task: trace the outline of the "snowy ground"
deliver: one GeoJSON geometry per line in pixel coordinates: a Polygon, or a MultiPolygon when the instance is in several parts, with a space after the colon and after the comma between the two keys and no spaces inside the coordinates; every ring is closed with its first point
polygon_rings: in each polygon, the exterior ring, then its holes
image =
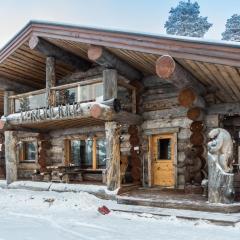
{"type": "Polygon", "coordinates": [[[64,193],[36,191],[9,189],[0,189],[0,240],[28,240],[32,239],[36,240],[49,239],[68,240],[77,239],[81,240],[110,239],[118,240],[122,239],[127,240],[133,239],[144,240],[148,239],[175,240],[179,239],[183,240],[187,239],[196,240],[198,239],[231,240],[239,239],[240,233],[240,226],[233,227],[227,226],[222,227],[202,222],[180,220],[175,218],[167,217],[160,217],[144,214],[134,214],[128,213],[112,212],[108,215],[102,215],[96,210],[100,206],[105,205],[109,207],[116,207],[114,201],[101,200],[92,195],[83,192],[77,193],[64,193]]]}

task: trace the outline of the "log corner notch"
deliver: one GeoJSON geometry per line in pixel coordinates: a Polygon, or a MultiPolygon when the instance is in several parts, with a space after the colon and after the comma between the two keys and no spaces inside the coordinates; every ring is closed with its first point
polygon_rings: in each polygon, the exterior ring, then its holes
{"type": "Polygon", "coordinates": [[[88,61],[73,53],[57,46],[44,39],[34,35],[30,38],[29,43],[29,47],[31,50],[35,50],[41,53],[46,56],[50,57],[54,57],[55,59],[60,61],[68,65],[72,66],[72,67],[81,71],[86,71],[91,68],[92,64],[88,61]]]}
{"type": "Polygon", "coordinates": [[[115,69],[119,72],[118,73],[125,77],[131,81],[137,81],[141,80],[143,76],[141,72],[111,52],[105,48],[101,46],[99,46],[91,45],[88,50],[88,57],[91,61],[95,62],[100,65],[107,68],[115,69]]]}

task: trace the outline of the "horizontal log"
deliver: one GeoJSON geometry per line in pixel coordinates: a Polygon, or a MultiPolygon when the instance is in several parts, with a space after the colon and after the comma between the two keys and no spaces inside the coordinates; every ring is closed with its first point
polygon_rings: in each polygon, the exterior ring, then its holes
{"type": "Polygon", "coordinates": [[[106,67],[107,68],[112,68],[117,70],[119,74],[123,75],[125,77],[130,80],[139,80],[143,77],[142,76],[141,72],[112,53],[105,48],[100,46],[93,46],[93,45],[89,47],[88,52],[88,57],[90,60],[95,62],[102,66],[106,67]]]}
{"type": "Polygon", "coordinates": [[[98,103],[93,104],[90,108],[90,113],[91,117],[99,119],[110,119],[112,118],[112,114],[111,107],[98,103]]]}
{"type": "Polygon", "coordinates": [[[94,118],[99,119],[105,121],[116,121],[121,123],[138,124],[142,123],[142,118],[135,114],[130,113],[123,111],[119,111],[119,103],[114,99],[108,101],[98,102],[78,103],[71,105],[62,106],[39,109],[18,113],[11,114],[6,117],[3,116],[1,119],[3,123],[5,122],[10,125],[21,125],[23,126],[28,124],[37,123],[42,123],[47,122],[53,120],[62,120],[73,119],[94,118]],[[116,109],[117,111],[113,110],[116,109]]]}
{"type": "Polygon", "coordinates": [[[3,90],[19,92],[26,92],[35,90],[36,88],[17,82],[14,81],[1,76],[0,77],[0,89],[3,90]]]}
{"type": "MultiPolygon", "coordinates": [[[[71,105],[52,107],[37,109],[32,110],[24,112],[11,114],[6,117],[2,117],[2,120],[12,125],[24,124],[41,122],[42,123],[46,121],[53,120],[59,120],[72,119],[73,117],[77,119],[80,118],[88,118],[92,117],[91,114],[91,107],[96,104],[96,102],[90,102],[86,103],[78,103],[71,105]]],[[[105,107],[106,111],[113,112],[114,110],[109,106],[105,105],[101,103],[98,103],[101,106],[105,107]]],[[[111,120],[111,114],[109,114],[109,118],[103,120],[111,120]]]]}
{"type": "Polygon", "coordinates": [[[59,47],[49,42],[42,38],[40,38],[36,36],[32,36],[29,41],[29,45],[30,49],[35,50],[45,55],[46,56],[50,56],[64,63],[82,71],[86,71],[91,68],[91,63],[77,55],[73,53],[59,47]]]}
{"type": "Polygon", "coordinates": [[[200,83],[190,72],[185,69],[172,58],[172,57],[168,55],[164,55],[160,57],[159,57],[156,62],[156,72],[159,77],[171,83],[179,89],[185,88],[187,87],[191,87],[200,95],[205,95],[207,92],[205,86],[200,83]]]}
{"type": "Polygon", "coordinates": [[[215,114],[230,115],[239,114],[240,110],[240,103],[238,102],[234,103],[225,103],[211,104],[207,109],[207,114],[215,114]]]}
{"type": "Polygon", "coordinates": [[[143,121],[141,116],[137,115],[137,114],[124,111],[120,111],[119,113],[114,113],[112,119],[117,122],[122,124],[135,125],[140,125],[142,122],[143,121]]]}
{"type": "Polygon", "coordinates": [[[180,105],[187,108],[196,107],[206,108],[205,107],[205,103],[204,99],[200,96],[199,95],[192,87],[188,87],[181,90],[178,96],[178,100],[180,105]]]}
{"type": "Polygon", "coordinates": [[[97,66],[93,68],[91,68],[85,72],[79,71],[75,72],[63,77],[63,78],[58,80],[57,83],[57,85],[67,84],[81,81],[87,79],[91,78],[100,77],[102,78],[102,73],[104,68],[101,66],[97,66]]]}
{"type": "Polygon", "coordinates": [[[205,114],[203,109],[199,107],[192,107],[194,108],[190,108],[187,113],[187,117],[193,121],[202,121],[204,118],[205,114]]]}

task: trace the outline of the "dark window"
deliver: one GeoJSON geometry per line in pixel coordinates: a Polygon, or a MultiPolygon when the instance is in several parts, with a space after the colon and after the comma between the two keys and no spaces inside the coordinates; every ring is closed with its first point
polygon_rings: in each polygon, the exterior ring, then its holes
{"type": "Polygon", "coordinates": [[[21,142],[19,150],[20,160],[21,161],[35,161],[37,158],[37,146],[36,142],[32,141],[34,142],[28,141],[25,141],[21,142]]]}
{"type": "Polygon", "coordinates": [[[91,168],[92,166],[92,149],[93,141],[91,140],[85,139],[87,140],[72,140],[71,143],[71,162],[76,166],[78,166],[82,168],[91,168]]]}
{"type": "Polygon", "coordinates": [[[170,160],[171,158],[171,139],[158,139],[157,145],[158,149],[158,159],[163,160],[170,160]]]}
{"type": "Polygon", "coordinates": [[[106,167],[106,140],[104,139],[98,139],[97,142],[97,152],[96,150],[97,156],[97,166],[100,170],[101,169],[106,167]]]}
{"type": "Polygon", "coordinates": [[[76,166],[79,166],[80,168],[87,169],[104,169],[106,166],[106,140],[104,139],[88,138],[87,139],[81,140],[80,139],[76,140],[71,140],[70,143],[70,162],[76,166]]]}

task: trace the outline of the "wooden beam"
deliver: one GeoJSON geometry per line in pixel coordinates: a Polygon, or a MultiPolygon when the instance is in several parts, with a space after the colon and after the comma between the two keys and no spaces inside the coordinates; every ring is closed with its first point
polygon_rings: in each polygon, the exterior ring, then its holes
{"type": "Polygon", "coordinates": [[[55,104],[56,96],[55,98],[55,93],[54,89],[52,92],[51,89],[53,87],[55,87],[56,83],[55,63],[55,58],[53,57],[47,57],[46,60],[46,106],[54,106],[55,104]]]}
{"type": "Polygon", "coordinates": [[[105,48],[100,46],[93,46],[93,45],[89,47],[88,52],[88,57],[90,60],[95,62],[102,66],[106,67],[107,68],[112,68],[117,70],[119,74],[123,75],[124,76],[128,79],[132,81],[135,80],[141,80],[142,76],[141,72],[112,53],[105,48]]]}
{"type": "Polygon", "coordinates": [[[105,125],[106,132],[107,150],[106,156],[107,161],[106,166],[107,169],[106,174],[107,174],[106,178],[107,186],[108,190],[112,191],[120,187],[120,178],[121,180],[120,165],[120,126],[115,122],[106,122],[105,125]]]}
{"type": "Polygon", "coordinates": [[[20,83],[16,82],[13,80],[8,79],[4,77],[0,76],[0,89],[3,90],[11,91],[22,92],[26,92],[35,90],[37,88],[20,83]]]}
{"type": "Polygon", "coordinates": [[[5,131],[5,153],[6,171],[6,176],[7,184],[9,184],[17,180],[17,141],[16,132],[12,131],[5,131]]]}
{"type": "Polygon", "coordinates": [[[75,54],[61,48],[43,39],[36,36],[32,36],[29,41],[29,45],[30,49],[38,51],[47,56],[55,57],[57,61],[58,60],[61,61],[66,64],[70,65],[76,69],[78,69],[83,71],[87,71],[91,67],[91,63],[75,54]]]}
{"type": "Polygon", "coordinates": [[[103,70],[103,100],[105,101],[110,99],[117,98],[118,84],[118,75],[116,70],[114,69],[107,69],[103,70]]]}
{"type": "Polygon", "coordinates": [[[235,102],[237,103],[227,103],[211,104],[206,110],[208,115],[220,114],[223,115],[231,115],[240,114],[240,102],[235,102]]]}
{"type": "Polygon", "coordinates": [[[167,55],[162,55],[164,56],[159,57],[156,62],[156,72],[159,77],[166,80],[174,85],[179,89],[181,89],[189,87],[193,88],[199,95],[204,95],[208,92],[207,91],[204,85],[203,85],[189,72],[176,62],[174,60],[171,56],[167,55]]]}
{"type": "Polygon", "coordinates": [[[4,116],[8,116],[10,114],[14,111],[12,104],[12,100],[13,101],[15,100],[9,99],[9,96],[13,95],[15,93],[12,91],[4,91],[4,116]]]}

